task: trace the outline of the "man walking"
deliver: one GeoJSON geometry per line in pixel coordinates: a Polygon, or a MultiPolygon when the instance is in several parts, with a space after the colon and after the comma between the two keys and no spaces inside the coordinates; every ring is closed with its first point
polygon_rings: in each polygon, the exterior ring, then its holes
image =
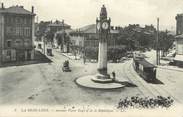
{"type": "Polygon", "coordinates": [[[115,81],[116,75],[114,71],[112,73],[112,80],[115,81]]]}

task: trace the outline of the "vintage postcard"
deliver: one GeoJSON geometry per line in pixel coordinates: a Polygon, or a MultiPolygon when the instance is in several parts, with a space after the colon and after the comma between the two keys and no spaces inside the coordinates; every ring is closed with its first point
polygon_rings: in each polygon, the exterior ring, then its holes
{"type": "Polygon", "coordinates": [[[183,117],[183,54],[183,0],[81,0],[0,0],[0,117],[49,117],[72,116],[104,116],[151,117],[183,117]]]}

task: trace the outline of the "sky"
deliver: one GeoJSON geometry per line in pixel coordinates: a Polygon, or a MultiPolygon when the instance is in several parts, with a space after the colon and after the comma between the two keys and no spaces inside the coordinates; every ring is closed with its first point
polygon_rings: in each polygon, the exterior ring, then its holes
{"type": "Polygon", "coordinates": [[[115,26],[126,26],[130,24],[140,24],[141,26],[153,24],[155,27],[157,23],[157,19],[159,16],[160,22],[160,27],[161,31],[166,29],[175,31],[176,23],[175,16],[179,13],[183,13],[183,0],[0,0],[0,2],[3,2],[5,7],[8,7],[14,5],[23,5],[25,9],[30,10],[31,10],[31,6],[35,6],[35,13],[36,13],[38,17],[38,21],[44,20],[45,21],[52,20],[52,21],[64,19],[66,23],[72,26],[72,28],[79,28],[86,25],[90,24],[94,24],[96,20],[96,17],[99,17],[100,10],[102,5],[104,4],[105,5],[107,9],[108,15],[111,19],[111,24],[115,26]]]}

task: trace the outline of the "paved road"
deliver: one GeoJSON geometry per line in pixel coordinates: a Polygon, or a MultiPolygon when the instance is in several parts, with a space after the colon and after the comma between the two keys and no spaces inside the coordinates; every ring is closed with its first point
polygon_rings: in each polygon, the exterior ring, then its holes
{"type": "MultiPolygon", "coordinates": [[[[132,61],[127,61],[123,63],[108,63],[109,73],[115,70],[116,75],[119,80],[127,80],[137,85],[139,87],[126,87],[122,89],[114,90],[110,90],[106,91],[87,89],[77,86],[74,81],[76,77],[82,76],[88,74],[95,74],[97,65],[96,63],[87,63],[84,65],[81,60],[70,60],[69,59],[72,71],[71,73],[61,72],[61,66],[64,61],[68,59],[64,56],[62,56],[59,52],[53,51],[54,56],[49,58],[54,62],[50,63],[45,63],[29,65],[15,67],[0,68],[0,81],[1,85],[0,96],[0,104],[24,104],[59,105],[96,105],[94,106],[103,105],[110,105],[115,106],[121,98],[124,98],[128,96],[132,96],[137,95],[142,96],[151,96],[151,97],[162,94],[166,96],[170,94],[173,96],[175,95],[175,91],[173,94],[169,88],[167,89],[167,85],[156,85],[147,83],[135,73],[131,65],[132,61]]],[[[168,83],[171,85],[172,82],[171,79],[162,78],[163,81],[168,83]]],[[[180,101],[180,97],[175,97],[175,101],[180,101]]]]}

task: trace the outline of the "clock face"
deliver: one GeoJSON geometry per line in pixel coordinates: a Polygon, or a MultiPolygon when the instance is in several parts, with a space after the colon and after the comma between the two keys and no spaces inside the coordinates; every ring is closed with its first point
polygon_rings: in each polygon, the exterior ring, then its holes
{"type": "Polygon", "coordinates": [[[109,24],[107,22],[103,22],[102,27],[102,28],[106,30],[107,29],[109,28],[109,24]]]}
{"type": "Polygon", "coordinates": [[[100,23],[97,23],[97,29],[100,30],[100,23]]]}

